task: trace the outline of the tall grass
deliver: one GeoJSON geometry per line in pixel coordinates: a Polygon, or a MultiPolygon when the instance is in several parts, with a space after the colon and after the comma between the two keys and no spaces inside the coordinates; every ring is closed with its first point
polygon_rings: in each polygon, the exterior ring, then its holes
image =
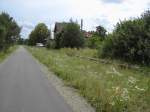
{"type": "Polygon", "coordinates": [[[28,47],[28,49],[38,60],[44,64],[58,76],[64,80],[65,84],[74,88],[78,90],[81,95],[95,108],[97,112],[149,112],[150,110],[150,75],[149,68],[144,68],[143,71],[138,71],[130,69],[122,69],[118,67],[115,63],[111,64],[103,64],[81,59],[74,57],[75,54],[95,56],[96,51],[93,51],[89,49],[85,49],[78,50],[74,49],[48,50],[44,48],[36,48],[28,47]],[[73,56],[68,56],[68,53],[71,55],[73,56]]]}
{"type": "Polygon", "coordinates": [[[16,50],[18,46],[16,45],[9,47],[8,49],[4,51],[0,51],[0,63],[2,61],[10,54],[15,50],[16,50]]]}

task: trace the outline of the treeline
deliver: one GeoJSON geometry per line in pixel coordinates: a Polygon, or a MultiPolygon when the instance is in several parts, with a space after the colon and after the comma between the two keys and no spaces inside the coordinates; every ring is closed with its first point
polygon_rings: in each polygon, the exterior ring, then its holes
{"type": "Polygon", "coordinates": [[[108,34],[107,33],[106,29],[102,26],[98,26],[95,31],[89,33],[93,35],[89,38],[85,38],[84,31],[81,30],[79,25],[71,20],[68,24],[64,23],[64,26],[61,32],[55,34],[55,38],[51,40],[50,33],[50,32],[45,24],[43,23],[38,24],[35,28],[31,33],[29,37],[29,45],[34,45],[37,43],[41,43],[45,44],[47,48],[57,48],[57,49],[66,47],[75,48],[81,48],[86,47],[95,48],[99,50],[98,54],[100,58],[106,58],[117,59],[127,61],[131,63],[146,64],[146,65],[150,64],[150,12],[149,10],[140,15],[142,16],[140,17],[131,19],[118,22],[115,27],[112,33],[108,34]]]}
{"type": "Polygon", "coordinates": [[[80,26],[76,23],[72,21],[71,21],[64,26],[66,27],[63,27],[62,31],[56,34],[55,33],[55,38],[53,39],[51,39],[51,35],[50,32],[47,27],[44,23],[39,23],[30,34],[29,37],[28,44],[31,45],[36,45],[36,43],[40,43],[44,44],[47,48],[56,48],[56,49],[65,47],[69,47],[73,48],[76,47],[78,48],[83,47],[84,43],[84,39],[82,34],[80,30],[80,26]]]}
{"type": "Polygon", "coordinates": [[[47,48],[53,48],[57,49],[66,47],[75,48],[82,48],[84,47],[97,48],[98,44],[100,44],[106,37],[106,32],[107,32],[105,28],[101,26],[98,26],[96,31],[91,32],[93,36],[90,38],[89,39],[85,38],[85,34],[84,36],[85,31],[83,31],[80,29],[80,25],[72,20],[69,21],[71,22],[65,23],[61,23],[61,31],[58,32],[54,34],[54,39],[51,38],[51,36],[50,32],[47,27],[44,23],[39,23],[33,30],[30,34],[29,37],[28,44],[31,45],[36,45],[36,43],[40,43],[44,44],[47,48]]]}
{"type": "Polygon", "coordinates": [[[10,46],[17,42],[20,38],[20,33],[21,29],[14,19],[8,14],[3,12],[3,13],[0,14],[0,51],[5,50],[10,46]]]}

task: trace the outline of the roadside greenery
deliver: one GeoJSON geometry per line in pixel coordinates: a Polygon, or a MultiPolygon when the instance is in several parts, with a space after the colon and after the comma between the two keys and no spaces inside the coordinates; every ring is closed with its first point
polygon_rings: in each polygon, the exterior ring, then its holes
{"type": "Polygon", "coordinates": [[[136,18],[128,20],[121,21],[118,23],[117,24],[112,34],[109,35],[105,41],[103,46],[101,50],[100,48],[100,52],[102,49],[102,51],[99,55],[102,57],[107,57],[112,58],[119,59],[130,62],[131,63],[136,63],[149,65],[150,63],[150,24],[150,12],[148,9],[140,18],[136,18]]]}
{"type": "Polygon", "coordinates": [[[5,50],[6,50],[12,45],[16,43],[18,42],[16,41],[18,41],[20,37],[20,33],[21,29],[16,22],[9,14],[3,12],[1,13],[0,14],[0,51],[5,50]]]}
{"type": "Polygon", "coordinates": [[[107,30],[101,25],[100,25],[96,27],[96,31],[93,31],[89,32],[93,35],[85,39],[85,47],[91,48],[94,49],[101,49],[101,48],[103,44],[103,43],[108,36],[107,34],[107,30]]]}
{"type": "Polygon", "coordinates": [[[0,53],[0,62],[1,62],[10,54],[18,48],[18,46],[14,45],[16,46],[12,46],[7,49],[8,50],[2,51],[0,53]]]}
{"type": "Polygon", "coordinates": [[[79,49],[81,50],[73,49],[69,49],[51,50],[47,50],[44,48],[27,47],[30,52],[41,62],[44,64],[58,76],[64,80],[66,84],[67,85],[72,87],[78,90],[81,95],[86,98],[91,105],[95,108],[97,112],[149,112],[150,110],[150,106],[149,108],[150,102],[150,72],[149,68],[145,67],[139,71],[132,69],[125,69],[121,68],[116,65],[117,62],[110,64],[97,63],[92,61],[81,59],[74,56],[77,55],[95,57],[97,52],[96,50],[86,49],[79,49]]]}
{"type": "MultiPolygon", "coordinates": [[[[142,14],[140,18],[135,18],[118,22],[113,32],[107,35],[105,28],[101,26],[98,26],[96,32],[94,32],[92,37],[84,39],[79,27],[79,25],[73,22],[67,23],[61,32],[56,34],[55,40],[50,40],[46,47],[53,49],[49,50],[43,48],[27,47],[30,52],[40,61],[44,64],[57,75],[64,80],[67,85],[72,87],[78,90],[80,94],[88,100],[91,105],[95,108],[97,112],[150,112],[150,106],[150,70],[148,66],[144,66],[150,64],[150,11],[148,10],[142,14]],[[122,67],[117,65],[123,62],[123,64],[133,65],[130,63],[139,64],[140,67],[136,68],[136,70],[128,67],[122,67]],[[90,61],[91,58],[105,58],[104,60],[96,62],[97,61],[90,61]],[[111,63],[98,63],[104,61],[108,61],[108,57],[111,63]],[[90,48],[79,49],[84,46],[90,48]],[[58,50],[52,48],[54,48],[61,48],[58,50]],[[84,59],[82,58],[87,57],[84,59]]],[[[88,33],[90,32],[84,32],[89,36],[88,33]]]]}
{"type": "Polygon", "coordinates": [[[94,35],[91,37],[86,39],[86,45],[84,46],[86,46],[93,49],[97,49],[101,48],[103,41],[104,40],[100,37],[96,35],[94,35]]]}

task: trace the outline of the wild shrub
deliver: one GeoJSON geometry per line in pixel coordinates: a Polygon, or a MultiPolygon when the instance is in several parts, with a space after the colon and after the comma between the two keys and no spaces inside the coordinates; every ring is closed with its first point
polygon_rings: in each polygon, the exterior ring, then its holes
{"type": "Polygon", "coordinates": [[[93,36],[87,39],[87,46],[90,48],[96,48],[96,49],[100,47],[102,43],[102,39],[100,37],[96,36],[93,36]]]}
{"type": "Polygon", "coordinates": [[[141,18],[139,18],[128,20],[121,21],[118,23],[117,24],[112,34],[106,39],[102,48],[102,54],[99,54],[103,57],[107,57],[116,58],[122,59],[126,61],[140,63],[145,64],[149,64],[150,62],[150,32],[149,34],[150,28],[150,21],[149,23],[150,15],[150,11],[148,11],[144,13],[141,18]]]}
{"type": "Polygon", "coordinates": [[[51,49],[52,49],[56,48],[56,44],[54,40],[49,40],[46,44],[46,48],[51,49]]]}

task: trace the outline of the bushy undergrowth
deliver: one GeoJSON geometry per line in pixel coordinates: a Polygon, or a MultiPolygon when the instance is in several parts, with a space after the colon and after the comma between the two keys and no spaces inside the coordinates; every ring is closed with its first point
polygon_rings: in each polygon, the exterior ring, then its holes
{"type": "MultiPolygon", "coordinates": [[[[96,63],[92,61],[85,60],[72,56],[68,56],[68,52],[70,55],[74,51],[74,55],[78,54],[78,51],[75,49],[47,50],[43,48],[34,48],[28,47],[28,49],[38,60],[44,64],[58,76],[64,80],[67,85],[77,89],[82,96],[86,98],[89,103],[95,108],[97,112],[149,112],[150,110],[150,106],[149,108],[150,102],[150,77],[146,74],[150,74],[149,69],[150,68],[144,68],[142,72],[130,69],[122,69],[117,66],[116,67],[116,63],[110,64],[106,64],[96,63]]],[[[82,56],[87,55],[89,51],[89,55],[93,56],[92,50],[86,50],[82,49],[79,52],[82,56]]]]}
{"type": "Polygon", "coordinates": [[[97,49],[101,48],[103,41],[101,37],[94,35],[93,36],[87,39],[86,38],[86,43],[87,45],[86,46],[93,49],[97,49]]]}
{"type": "Polygon", "coordinates": [[[147,11],[139,18],[128,20],[122,21],[118,23],[117,24],[112,34],[109,35],[105,41],[104,45],[103,46],[102,51],[100,55],[103,57],[109,57],[118,59],[122,59],[129,62],[133,62],[143,64],[150,64],[150,32],[150,21],[149,23],[150,17],[150,11],[147,11]]]}

